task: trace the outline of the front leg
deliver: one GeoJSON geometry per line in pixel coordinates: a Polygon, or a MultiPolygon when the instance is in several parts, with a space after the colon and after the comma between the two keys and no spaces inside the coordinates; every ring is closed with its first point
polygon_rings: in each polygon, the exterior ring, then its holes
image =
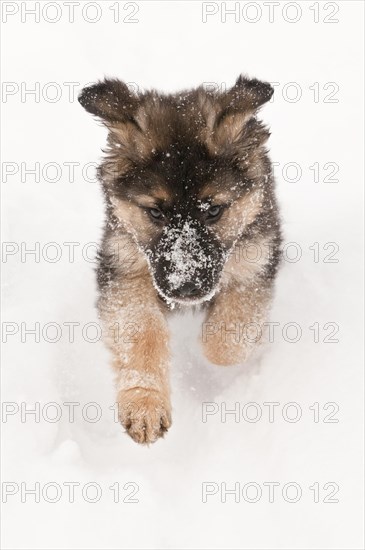
{"type": "Polygon", "coordinates": [[[256,283],[252,281],[246,285],[233,283],[222,289],[210,306],[206,319],[202,326],[201,339],[205,355],[211,363],[219,365],[230,365],[239,364],[245,362],[261,340],[263,333],[263,324],[266,320],[271,294],[271,287],[259,279],[256,283]]]}
{"type": "Polygon", "coordinates": [[[127,432],[136,442],[148,444],[154,442],[166,432],[171,424],[171,411],[168,372],[169,355],[168,342],[168,330],[166,320],[160,305],[149,274],[145,273],[130,279],[126,278],[122,281],[114,281],[104,288],[99,303],[99,309],[103,324],[104,338],[113,355],[113,366],[116,372],[117,399],[120,420],[127,432]]]}

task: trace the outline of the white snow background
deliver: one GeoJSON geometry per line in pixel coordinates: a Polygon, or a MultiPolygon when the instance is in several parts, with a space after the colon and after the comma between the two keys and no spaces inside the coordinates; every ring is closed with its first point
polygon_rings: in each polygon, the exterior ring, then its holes
{"type": "MultiPolygon", "coordinates": [[[[261,2],[262,16],[255,24],[230,16],[222,23],[220,12],[203,23],[201,2],[139,2],[138,23],[113,22],[112,2],[101,2],[102,18],[94,24],[83,20],[76,6],[74,23],[67,22],[67,8],[60,2],[62,17],[58,23],[20,19],[20,11],[3,24],[2,81],[28,85],[58,83],[63,96],[55,102],[28,96],[22,102],[20,92],[3,99],[3,162],[34,164],[60,163],[62,175],[55,184],[29,175],[23,183],[19,173],[2,183],[2,240],[34,247],[34,243],[60,243],[62,259],[54,263],[28,255],[23,263],[19,254],[3,258],[3,322],[33,325],[54,322],[64,328],[60,341],[35,343],[33,335],[21,342],[20,332],[9,337],[2,354],[2,401],[32,406],[55,402],[62,406],[62,418],[55,424],[42,417],[38,424],[30,414],[23,423],[18,412],[2,422],[2,482],[15,482],[20,490],[1,505],[3,549],[152,549],[156,548],[309,549],[362,548],[362,317],[363,73],[362,34],[363,2],[329,3],[339,7],[337,24],[322,21],[333,10],[319,3],[319,22],[314,24],[313,2],[297,2],[302,13],[297,23],[288,23],[282,15],[286,2],[275,8],[275,22],[269,22],[268,11],[261,2]],[[271,320],[280,324],[274,343],[266,345],[259,358],[239,367],[225,368],[208,365],[198,347],[199,320],[189,314],[172,320],[172,384],[173,426],[164,439],[149,447],[137,446],[113,420],[114,392],[108,354],[101,341],[92,344],[81,337],[81,326],[97,321],[94,265],[81,257],[82,245],[100,240],[104,209],[99,184],[84,181],[80,167],[75,169],[75,181],[70,183],[65,162],[85,163],[99,161],[107,132],[69,96],[65,82],[78,82],[77,89],[106,75],[168,92],[209,82],[223,82],[230,87],[240,73],[278,83],[274,100],[262,109],[261,116],[271,128],[270,148],[272,160],[281,164],[276,170],[285,241],[298,243],[302,252],[299,262],[284,262],[277,281],[271,320]],[[255,423],[229,415],[225,424],[218,413],[202,422],[202,402],[226,403],[228,408],[253,402],[262,408],[262,418],[255,423]],[[58,502],[50,503],[42,495],[38,504],[31,494],[21,501],[21,482],[29,489],[35,484],[58,483],[63,492],[58,502]],[[223,503],[220,487],[225,482],[228,488],[254,482],[263,490],[257,503],[229,494],[223,503]],[[300,485],[303,494],[296,504],[283,499],[282,487],[290,481],[300,485]],[[103,409],[100,421],[93,423],[82,418],[81,408],[94,401],[103,409]],[[281,167],[292,161],[303,167],[299,182],[286,182],[281,167]],[[85,502],[80,490],[91,481],[103,490],[98,503],[85,502]],[[284,324],[298,322],[303,336],[294,344],[281,337],[284,324]],[[283,87],[289,82],[298,82],[303,95],[296,103],[283,100],[283,87]],[[303,414],[297,422],[287,422],[282,413],[286,403],[297,402],[303,414]],[[327,161],[339,165],[338,183],[323,182],[327,161]],[[338,243],[337,264],[322,261],[331,250],[322,248],[327,242],[338,243]],[[216,483],[220,491],[202,503],[202,483],[216,483]],[[322,328],[329,322],[339,325],[338,344],[323,341],[332,331],[322,328]],[[127,482],[138,484],[137,503],[122,502],[134,486],[123,487],[127,482]],[[323,409],[329,402],[338,404],[337,422],[323,422],[333,408],[323,409]],[[333,89],[323,87],[328,82],[338,83],[334,104],[322,101],[333,89]],[[66,322],[79,322],[74,343],[69,342],[66,322]],[[79,242],[73,263],[69,261],[65,242],[79,242]],[[78,482],[74,503],[70,503],[65,482],[78,482]],[[327,482],[338,484],[337,502],[323,502],[332,491],[327,482]],[[274,501],[269,503],[267,482],[279,482],[274,501]],[[64,402],[80,402],[71,423],[64,402]],[[121,485],[121,501],[115,504],[110,486],[117,482],[121,485]],[[267,402],[277,402],[274,423],[268,420],[267,402]],[[319,322],[321,340],[316,344],[310,326],[319,322]],[[312,164],[321,165],[320,182],[314,182],[312,164]],[[318,82],[320,98],[316,103],[310,86],[318,82]],[[312,404],[319,402],[319,422],[314,422],[312,404]],[[320,502],[314,502],[313,483],[320,486],[320,502]],[[315,262],[312,244],[319,243],[320,261],[315,262]]],[[[132,11],[120,2],[121,18],[132,11]]]]}

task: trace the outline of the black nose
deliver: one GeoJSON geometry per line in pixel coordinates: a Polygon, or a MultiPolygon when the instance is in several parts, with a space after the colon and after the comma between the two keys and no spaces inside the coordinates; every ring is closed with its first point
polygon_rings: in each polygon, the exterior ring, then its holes
{"type": "Polygon", "coordinates": [[[184,297],[191,296],[195,296],[199,291],[198,287],[193,283],[191,282],[186,282],[188,283],[184,283],[181,287],[179,287],[177,291],[180,296],[186,296],[184,297]]]}

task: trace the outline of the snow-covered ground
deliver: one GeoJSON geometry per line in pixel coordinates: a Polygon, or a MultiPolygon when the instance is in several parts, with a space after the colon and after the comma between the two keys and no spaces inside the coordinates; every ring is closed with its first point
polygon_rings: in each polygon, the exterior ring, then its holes
{"type": "Polygon", "coordinates": [[[2,444],[2,531],[4,549],[147,549],[158,548],[323,549],[362,548],[362,250],[363,140],[362,2],[285,2],[275,7],[273,23],[269,18],[273,6],[242,2],[235,16],[223,17],[224,4],[195,2],[81,3],[74,5],[74,23],[67,22],[69,5],[52,2],[37,22],[23,11],[35,2],[2,2],[9,18],[3,25],[3,123],[6,142],[3,147],[3,263],[2,444]],[[99,185],[89,180],[107,135],[76,102],[76,92],[85,84],[107,75],[166,91],[212,82],[233,84],[240,71],[277,84],[274,101],[263,108],[262,116],[271,128],[270,148],[276,171],[286,242],[290,244],[279,277],[271,316],[274,338],[254,361],[233,369],[207,365],[196,343],[200,320],[190,314],[172,319],[173,349],[172,379],[173,425],[166,438],[147,448],[136,445],[113,419],[114,393],[108,355],[97,335],[96,296],[92,243],[100,241],[103,207],[99,185]],[[40,408],[39,422],[24,409],[40,408]],[[40,179],[25,171],[33,168],[39,162],[40,179]],[[24,93],[39,86],[39,97],[24,93]],[[26,331],[36,326],[40,340],[26,331]],[[37,254],[23,254],[39,245],[37,254]],[[238,413],[224,415],[224,406],[238,413]],[[34,488],[40,498],[26,491],[34,488]]]}

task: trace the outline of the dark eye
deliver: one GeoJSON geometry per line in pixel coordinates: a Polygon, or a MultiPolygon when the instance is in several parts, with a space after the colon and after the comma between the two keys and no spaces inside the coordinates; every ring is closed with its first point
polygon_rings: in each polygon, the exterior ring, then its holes
{"type": "Polygon", "coordinates": [[[207,220],[209,221],[213,221],[218,220],[223,211],[223,207],[219,205],[214,205],[216,206],[211,206],[207,211],[207,220]]]}
{"type": "Polygon", "coordinates": [[[149,208],[148,211],[152,219],[157,221],[162,220],[163,216],[162,212],[157,208],[149,208]]]}

